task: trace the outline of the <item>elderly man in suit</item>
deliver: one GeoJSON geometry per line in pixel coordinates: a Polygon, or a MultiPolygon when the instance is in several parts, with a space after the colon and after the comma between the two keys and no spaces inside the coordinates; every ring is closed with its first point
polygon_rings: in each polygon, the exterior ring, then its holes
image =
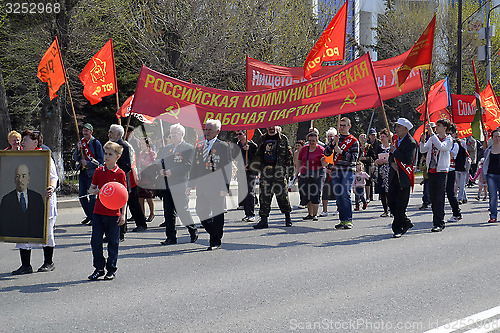
{"type": "Polygon", "coordinates": [[[188,228],[191,243],[195,243],[198,238],[198,232],[188,208],[189,198],[186,194],[188,175],[192,164],[194,152],[194,146],[184,141],[185,129],[181,124],[175,124],[170,127],[170,138],[172,143],[161,149],[158,154],[156,163],[161,163],[162,168],[161,172],[165,179],[165,183],[166,189],[163,193],[163,205],[165,221],[166,239],[160,243],[164,245],[176,244],[177,242],[175,223],[175,214],[180,217],[181,222],[188,228]]]}
{"type": "Polygon", "coordinates": [[[205,124],[203,131],[205,140],[196,145],[194,158],[190,173],[188,186],[186,190],[186,195],[189,195],[192,189],[196,188],[196,212],[199,217],[202,224],[210,236],[210,245],[207,249],[208,251],[220,249],[223,234],[225,197],[229,191],[229,186],[231,178],[231,157],[229,145],[217,138],[221,128],[220,120],[208,119],[205,124]]]}
{"type": "Polygon", "coordinates": [[[399,118],[395,126],[395,130],[396,134],[393,139],[393,143],[390,147],[389,165],[390,163],[389,179],[388,203],[390,210],[394,217],[392,225],[393,235],[394,238],[399,238],[409,230],[413,225],[407,216],[406,211],[410,195],[410,189],[414,184],[414,176],[413,165],[417,144],[413,138],[408,132],[413,126],[411,122],[405,118],[399,118]]]}
{"type": "Polygon", "coordinates": [[[42,195],[34,191],[27,188],[30,182],[30,169],[24,164],[20,164],[15,171],[15,179],[16,189],[6,194],[2,199],[0,206],[0,236],[11,237],[26,237],[43,238],[44,216],[44,204],[42,195]]]}

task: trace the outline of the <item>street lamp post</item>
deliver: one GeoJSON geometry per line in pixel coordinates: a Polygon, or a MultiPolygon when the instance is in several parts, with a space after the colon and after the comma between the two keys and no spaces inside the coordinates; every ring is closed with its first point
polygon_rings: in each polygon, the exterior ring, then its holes
{"type": "MultiPolygon", "coordinates": [[[[486,47],[486,76],[487,82],[491,82],[491,44],[490,23],[490,16],[492,11],[496,8],[500,6],[500,1],[492,1],[494,2],[494,6],[490,9],[487,8],[488,11],[487,16],[485,31],[486,47]]],[[[487,6],[489,7],[492,5],[488,1],[487,6]]]]}

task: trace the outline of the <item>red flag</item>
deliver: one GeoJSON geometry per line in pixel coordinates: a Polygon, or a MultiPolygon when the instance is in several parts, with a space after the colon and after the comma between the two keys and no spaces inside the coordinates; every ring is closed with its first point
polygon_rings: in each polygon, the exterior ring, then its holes
{"type": "Polygon", "coordinates": [[[423,124],[419,126],[416,130],[413,136],[414,140],[418,142],[420,141],[420,138],[423,133],[424,126],[423,124]]]}
{"type": "Polygon", "coordinates": [[[321,69],[322,61],[331,61],[342,60],[344,59],[345,49],[346,29],[348,1],[346,1],[327,27],[309,53],[304,64],[304,77],[310,79],[313,73],[321,69]]]}
{"type": "MultiPolygon", "coordinates": [[[[427,101],[428,113],[430,115],[443,109],[447,108],[451,103],[451,97],[448,78],[446,78],[439,81],[432,86],[431,87],[428,94],[427,101]]],[[[425,100],[417,109],[418,112],[424,115],[424,119],[420,120],[425,120],[425,100]]]]}
{"type": "Polygon", "coordinates": [[[487,131],[492,131],[498,128],[500,124],[500,110],[496,100],[494,92],[490,82],[489,81],[487,87],[480,93],[481,103],[484,109],[484,125],[487,131]]]}
{"type": "Polygon", "coordinates": [[[432,62],[432,58],[434,35],[435,29],[436,13],[433,18],[418,40],[413,46],[407,58],[398,70],[397,79],[398,77],[398,87],[401,87],[412,70],[416,68],[429,68],[432,62]]]}
{"type": "Polygon", "coordinates": [[[57,97],[57,92],[61,86],[66,82],[66,77],[64,67],[62,60],[58,43],[57,36],[54,41],[49,48],[45,53],[40,62],[38,68],[37,77],[43,82],[47,82],[48,84],[50,100],[57,97]]]}
{"type": "Polygon", "coordinates": [[[102,101],[102,97],[114,94],[117,90],[114,58],[112,40],[111,38],[98,53],[96,53],[88,63],[80,74],[79,77],[84,87],[83,95],[89,100],[92,105],[96,104],[102,101]]]}
{"type": "MultiPolygon", "coordinates": [[[[451,121],[452,121],[452,117],[449,111],[445,108],[445,109],[438,110],[430,114],[429,119],[431,122],[435,122],[440,119],[447,119],[451,121]]],[[[421,121],[425,121],[426,116],[425,113],[421,115],[420,118],[421,121]]]]}
{"type": "Polygon", "coordinates": [[[156,118],[142,114],[139,114],[132,112],[132,103],[134,98],[134,94],[129,97],[117,111],[116,114],[117,118],[124,118],[129,116],[132,115],[138,119],[142,122],[149,124],[153,123],[156,118]]]}

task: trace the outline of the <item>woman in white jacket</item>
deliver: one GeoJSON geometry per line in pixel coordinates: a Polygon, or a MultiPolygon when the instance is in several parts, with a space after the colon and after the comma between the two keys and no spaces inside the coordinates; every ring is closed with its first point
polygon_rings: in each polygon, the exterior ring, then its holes
{"type": "Polygon", "coordinates": [[[433,217],[433,225],[432,232],[440,232],[445,228],[444,215],[445,192],[446,186],[447,175],[450,165],[450,152],[453,146],[453,139],[445,133],[451,125],[450,121],[446,119],[441,119],[436,122],[435,132],[431,123],[427,123],[427,129],[430,136],[425,143],[425,134],[421,136],[419,147],[421,153],[427,153],[426,160],[428,171],[428,179],[430,199],[432,205],[433,217]]]}

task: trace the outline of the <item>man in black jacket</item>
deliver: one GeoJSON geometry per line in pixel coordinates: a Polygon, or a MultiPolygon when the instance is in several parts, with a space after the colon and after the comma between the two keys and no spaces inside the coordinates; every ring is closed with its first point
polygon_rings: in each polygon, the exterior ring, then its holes
{"type": "Polygon", "coordinates": [[[390,210],[394,217],[392,228],[394,234],[393,238],[399,238],[414,226],[406,215],[406,211],[410,195],[410,189],[414,184],[414,178],[413,165],[417,144],[413,138],[408,132],[413,126],[411,122],[405,118],[399,118],[395,126],[395,130],[396,134],[393,139],[393,143],[390,148],[389,162],[391,167],[389,173],[389,182],[388,203],[390,210]]]}
{"type": "Polygon", "coordinates": [[[233,160],[237,160],[238,164],[238,192],[239,204],[243,206],[245,213],[245,217],[241,220],[248,222],[255,222],[255,217],[254,209],[255,203],[255,195],[254,190],[256,174],[254,171],[250,170],[250,165],[254,158],[257,151],[257,144],[247,138],[247,130],[237,130],[236,132],[238,140],[237,145],[233,152],[233,160]],[[237,158],[239,153],[241,153],[242,159],[237,158]]]}
{"type": "Polygon", "coordinates": [[[176,244],[177,242],[175,223],[175,214],[177,214],[182,222],[187,228],[190,234],[192,244],[198,239],[198,233],[192,217],[188,209],[189,198],[186,194],[188,175],[192,165],[194,152],[194,146],[184,141],[185,129],[181,124],[175,124],[170,127],[170,137],[172,144],[168,145],[160,150],[157,157],[157,163],[161,163],[162,167],[161,173],[165,180],[165,184],[166,188],[163,192],[163,205],[165,221],[166,240],[160,243],[164,245],[176,244]]]}
{"type": "Polygon", "coordinates": [[[203,129],[205,140],[196,145],[194,158],[190,173],[186,195],[190,195],[192,189],[196,188],[196,212],[200,219],[201,223],[210,236],[210,245],[207,249],[208,251],[220,249],[223,234],[225,197],[229,191],[229,187],[232,173],[231,158],[229,147],[226,143],[217,138],[221,127],[221,121],[208,118],[203,129]]]}
{"type": "Polygon", "coordinates": [[[20,237],[43,238],[44,230],[44,203],[42,195],[34,191],[27,188],[30,181],[30,170],[25,164],[21,164],[16,168],[15,175],[15,179],[16,189],[3,196],[0,205],[0,236],[9,237],[20,237]]]}

